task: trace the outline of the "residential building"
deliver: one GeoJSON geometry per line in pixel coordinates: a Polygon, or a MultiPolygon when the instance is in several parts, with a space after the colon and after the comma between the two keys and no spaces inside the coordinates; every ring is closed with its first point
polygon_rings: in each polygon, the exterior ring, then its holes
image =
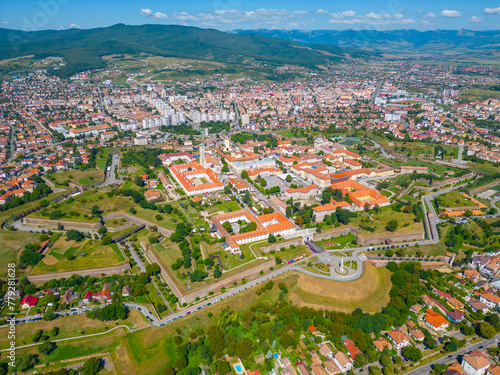
{"type": "Polygon", "coordinates": [[[466,375],[482,375],[486,374],[486,370],[491,366],[491,363],[485,354],[478,350],[472,352],[463,356],[462,360],[461,365],[466,375]]]}

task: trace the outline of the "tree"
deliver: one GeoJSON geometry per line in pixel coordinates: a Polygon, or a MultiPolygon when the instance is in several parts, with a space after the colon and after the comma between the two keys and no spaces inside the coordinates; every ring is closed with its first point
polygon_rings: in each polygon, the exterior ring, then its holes
{"type": "Polygon", "coordinates": [[[139,187],[143,187],[144,185],[144,181],[142,177],[138,176],[137,175],[134,179],[134,183],[139,187]]]}
{"type": "Polygon", "coordinates": [[[28,284],[24,289],[24,293],[27,294],[31,295],[36,293],[37,289],[35,285],[33,284],[28,284]]]}
{"type": "Polygon", "coordinates": [[[68,232],[67,230],[66,236],[68,240],[74,240],[75,242],[79,242],[83,240],[85,238],[83,234],[83,233],[80,232],[76,230],[69,230],[68,232]]]}
{"type": "Polygon", "coordinates": [[[393,232],[397,230],[398,226],[398,221],[394,219],[393,219],[389,221],[386,227],[387,230],[393,232]]]}
{"type": "Polygon", "coordinates": [[[56,343],[50,341],[46,341],[38,347],[39,353],[44,355],[47,356],[56,349],[57,346],[56,343]]]}
{"type": "Polygon", "coordinates": [[[419,362],[422,358],[422,353],[419,349],[412,345],[404,348],[403,355],[409,360],[415,363],[415,362],[419,362]]]}
{"type": "Polygon", "coordinates": [[[465,210],[464,215],[464,216],[469,217],[471,217],[473,214],[474,213],[470,210],[465,210]]]}
{"type": "Polygon", "coordinates": [[[50,332],[51,336],[55,337],[58,336],[59,332],[59,327],[55,326],[50,332]]]}
{"type": "Polygon", "coordinates": [[[91,210],[91,214],[95,216],[99,216],[101,212],[98,206],[97,205],[93,205],[95,206],[92,206],[91,210]]]}
{"type": "Polygon", "coordinates": [[[241,173],[241,178],[244,179],[248,180],[249,176],[247,171],[245,170],[244,169],[241,173]]]}
{"type": "Polygon", "coordinates": [[[35,334],[32,339],[33,342],[35,343],[39,342],[43,334],[43,330],[38,330],[35,334]]]}
{"type": "Polygon", "coordinates": [[[57,318],[57,315],[52,311],[47,311],[43,316],[43,320],[46,321],[51,321],[57,318]]]}
{"type": "Polygon", "coordinates": [[[238,357],[242,358],[246,358],[250,356],[251,354],[252,343],[249,339],[245,338],[243,338],[237,342],[235,355],[238,357]]]}
{"type": "Polygon", "coordinates": [[[159,265],[155,263],[151,263],[146,266],[146,273],[151,276],[159,273],[160,271],[160,267],[159,265]]]}
{"type": "Polygon", "coordinates": [[[30,354],[25,354],[20,357],[19,362],[17,366],[17,370],[20,372],[26,372],[33,368],[37,363],[38,361],[38,355],[30,354]]]}
{"type": "Polygon", "coordinates": [[[231,233],[233,231],[231,223],[229,221],[225,221],[222,225],[227,231],[227,232],[231,233]]]}
{"type": "Polygon", "coordinates": [[[392,364],[392,361],[390,356],[386,354],[385,354],[381,356],[380,360],[380,364],[385,367],[390,366],[388,365],[392,364]]]}
{"type": "Polygon", "coordinates": [[[291,183],[293,179],[291,175],[289,174],[288,174],[285,180],[290,183],[290,181],[291,183]]]}
{"type": "Polygon", "coordinates": [[[304,222],[303,218],[301,217],[303,216],[297,215],[295,219],[295,220],[298,226],[299,225],[301,228],[304,222]]]}
{"type": "Polygon", "coordinates": [[[358,368],[362,368],[366,363],[366,361],[365,357],[363,353],[359,353],[361,354],[356,355],[354,362],[354,367],[358,368]]]}
{"type": "Polygon", "coordinates": [[[276,238],[273,234],[269,234],[268,238],[268,242],[270,243],[274,243],[276,242],[276,238]]]}
{"type": "Polygon", "coordinates": [[[485,338],[490,339],[494,337],[496,333],[494,327],[490,324],[488,322],[484,322],[479,323],[479,332],[481,336],[485,338]]]}
{"type": "Polygon", "coordinates": [[[94,375],[98,374],[103,367],[101,359],[96,357],[92,357],[92,358],[87,359],[84,364],[81,371],[82,375],[94,375]]]}
{"type": "Polygon", "coordinates": [[[156,220],[159,221],[163,220],[163,216],[159,214],[156,214],[155,217],[156,220]]]}
{"type": "Polygon", "coordinates": [[[287,206],[286,209],[286,217],[289,218],[292,216],[292,208],[291,206],[287,206]]]}
{"type": "Polygon", "coordinates": [[[219,265],[216,265],[214,271],[213,275],[215,279],[216,278],[220,278],[222,274],[221,270],[220,269],[219,265]]]}
{"type": "Polygon", "coordinates": [[[208,267],[212,267],[214,266],[214,262],[213,259],[207,258],[204,261],[204,265],[208,267]]]}

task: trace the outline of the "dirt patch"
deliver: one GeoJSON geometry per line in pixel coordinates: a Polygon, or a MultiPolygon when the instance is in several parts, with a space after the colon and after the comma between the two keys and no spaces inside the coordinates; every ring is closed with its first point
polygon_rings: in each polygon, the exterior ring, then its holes
{"type": "Polygon", "coordinates": [[[43,262],[47,265],[53,265],[57,263],[58,262],[57,258],[56,258],[52,255],[47,255],[43,258],[43,262]]]}
{"type": "Polygon", "coordinates": [[[291,289],[290,300],[300,306],[306,306],[347,312],[352,311],[357,308],[361,308],[366,312],[377,312],[389,302],[389,291],[391,287],[390,278],[390,272],[384,268],[377,268],[365,263],[365,268],[363,276],[359,280],[347,282],[326,280],[303,274],[299,275],[295,286],[291,289]]]}

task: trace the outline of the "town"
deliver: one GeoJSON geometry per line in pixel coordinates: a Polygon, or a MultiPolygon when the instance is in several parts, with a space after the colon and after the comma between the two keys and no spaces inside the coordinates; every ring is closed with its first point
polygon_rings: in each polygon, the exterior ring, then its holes
{"type": "MultiPolygon", "coordinates": [[[[233,374],[440,374],[500,375],[500,276],[500,97],[489,87],[500,87],[499,69],[490,64],[464,67],[387,61],[364,65],[341,63],[319,76],[313,69],[299,68],[300,80],[266,83],[250,78],[230,78],[216,73],[194,81],[157,81],[131,70],[122,82],[116,82],[113,68],[84,71],[65,80],[49,73],[42,65],[65,64],[62,60],[44,59],[32,73],[4,76],[0,93],[0,230],[2,264],[16,263],[17,281],[15,294],[7,288],[7,269],[2,269],[1,333],[16,325],[17,373],[74,374],[79,367],[84,373],[233,374]]],[[[0,335],[0,351],[9,351],[8,334],[0,335]]],[[[0,374],[13,372],[2,361],[0,374]]]]}

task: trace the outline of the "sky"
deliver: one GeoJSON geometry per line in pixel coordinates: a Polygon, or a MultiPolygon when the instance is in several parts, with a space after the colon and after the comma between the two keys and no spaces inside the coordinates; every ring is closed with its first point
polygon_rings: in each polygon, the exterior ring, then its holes
{"type": "Polygon", "coordinates": [[[89,28],[104,27],[120,23],[132,25],[149,24],[174,24],[218,29],[224,31],[238,29],[298,29],[302,30],[325,29],[337,30],[350,29],[361,29],[380,30],[403,29],[432,30],[439,29],[500,30],[500,0],[452,0],[357,0],[353,1],[321,0],[271,0],[182,0],[178,1],[164,0],[0,0],[0,27],[29,31],[51,29],[89,28]]]}

